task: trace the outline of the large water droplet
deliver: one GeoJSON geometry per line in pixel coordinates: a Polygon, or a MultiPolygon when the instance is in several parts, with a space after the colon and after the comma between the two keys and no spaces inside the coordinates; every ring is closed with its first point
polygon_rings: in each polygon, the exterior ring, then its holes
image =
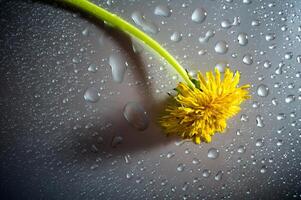
{"type": "Polygon", "coordinates": [[[243,46],[247,45],[248,41],[248,37],[246,33],[239,33],[238,36],[238,43],[242,46],[243,46]]]}
{"type": "Polygon", "coordinates": [[[258,96],[265,97],[269,94],[269,89],[266,85],[262,84],[258,86],[257,91],[258,96]]]}
{"type": "Polygon", "coordinates": [[[122,56],[118,54],[112,54],[109,58],[109,65],[111,66],[112,72],[112,76],[114,81],[118,83],[121,83],[123,80],[126,69],[126,63],[122,56]]]}
{"type": "Polygon", "coordinates": [[[153,34],[157,34],[158,32],[159,31],[157,26],[151,22],[147,21],[146,21],[141,12],[137,11],[133,12],[131,16],[133,21],[134,21],[134,23],[141,27],[145,32],[153,34]]]}
{"type": "Polygon", "coordinates": [[[220,41],[218,42],[217,42],[214,49],[216,50],[214,51],[220,54],[225,54],[228,50],[228,44],[224,41],[220,41]]]}
{"type": "Polygon", "coordinates": [[[192,21],[198,23],[202,23],[205,19],[207,15],[207,11],[203,8],[202,7],[200,8],[196,8],[193,12],[191,17],[192,21]]]}
{"type": "Polygon", "coordinates": [[[207,153],[208,158],[213,159],[215,159],[219,157],[219,150],[218,150],[215,148],[210,148],[208,151],[208,155],[207,153]]]}
{"type": "Polygon", "coordinates": [[[169,7],[167,6],[162,5],[158,5],[158,7],[157,5],[154,11],[154,14],[159,16],[168,17],[170,16],[171,12],[169,7]]]}
{"type": "Polygon", "coordinates": [[[126,104],[123,114],[126,120],[135,128],[141,131],[145,130],[148,127],[149,121],[148,117],[145,110],[144,109],[139,103],[134,102],[130,102],[126,104]]]}
{"type": "Polygon", "coordinates": [[[90,88],[87,88],[84,94],[84,98],[86,101],[94,103],[98,101],[100,96],[99,92],[98,91],[98,90],[93,87],[88,87],[90,88]]]}
{"type": "Polygon", "coordinates": [[[243,57],[243,63],[247,65],[251,65],[253,62],[253,58],[251,54],[245,54],[243,57]]]}

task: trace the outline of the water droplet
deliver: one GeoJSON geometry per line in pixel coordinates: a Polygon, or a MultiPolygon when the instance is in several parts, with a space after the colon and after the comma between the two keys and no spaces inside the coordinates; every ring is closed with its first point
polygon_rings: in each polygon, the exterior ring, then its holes
{"type": "Polygon", "coordinates": [[[207,153],[208,158],[213,159],[217,159],[219,156],[219,150],[218,150],[215,148],[210,148],[208,151],[208,155],[207,153]]]}
{"type": "Polygon", "coordinates": [[[88,36],[89,34],[89,28],[87,26],[82,32],[83,37],[84,36],[88,36]]]}
{"type": "Polygon", "coordinates": [[[296,58],[297,62],[300,63],[301,63],[301,55],[298,55],[296,58]]]}
{"type": "Polygon", "coordinates": [[[173,152],[168,152],[166,156],[167,158],[171,158],[175,156],[175,153],[173,152]]]}
{"type": "Polygon", "coordinates": [[[270,61],[266,60],[266,62],[265,60],[263,64],[264,68],[270,68],[272,65],[270,61]]]}
{"type": "Polygon", "coordinates": [[[132,173],[126,173],[126,177],[127,179],[131,179],[134,174],[132,173]]]}
{"type": "Polygon", "coordinates": [[[251,54],[245,54],[243,57],[243,63],[247,65],[251,65],[253,62],[253,58],[251,54]]]}
{"type": "Polygon", "coordinates": [[[243,46],[247,45],[248,41],[248,37],[246,33],[239,33],[238,36],[238,43],[242,46],[243,46]]]}
{"type": "Polygon", "coordinates": [[[265,35],[266,42],[267,41],[271,41],[275,39],[276,37],[274,33],[272,33],[265,35]]]}
{"type": "Polygon", "coordinates": [[[98,90],[93,87],[88,87],[90,88],[87,88],[84,94],[84,98],[86,101],[94,103],[98,101],[100,96],[99,92],[98,91],[98,90]]]}
{"type": "Polygon", "coordinates": [[[250,0],[243,0],[243,3],[246,4],[251,4],[253,2],[250,0]]]}
{"type": "Polygon", "coordinates": [[[281,146],[282,146],[283,142],[281,139],[279,139],[276,144],[278,147],[281,146]]]}
{"type": "Polygon", "coordinates": [[[139,103],[134,102],[130,102],[126,104],[123,114],[126,120],[135,128],[141,131],[145,130],[148,127],[149,121],[148,117],[145,110],[144,109],[139,103]]]}
{"type": "Polygon", "coordinates": [[[174,32],[171,36],[171,38],[170,36],[171,41],[177,42],[181,41],[182,37],[181,33],[177,32],[174,32]]]}
{"type": "Polygon", "coordinates": [[[241,154],[244,153],[245,153],[246,149],[245,146],[241,145],[240,145],[237,150],[237,152],[241,154]]]}
{"type": "Polygon", "coordinates": [[[245,114],[242,114],[240,119],[242,122],[246,122],[249,121],[249,117],[245,114]]]}
{"type": "Polygon", "coordinates": [[[188,182],[184,182],[182,189],[184,191],[186,191],[188,189],[189,183],[188,182]]]}
{"type": "Polygon", "coordinates": [[[221,27],[226,29],[231,27],[231,23],[227,18],[225,21],[224,19],[221,23],[221,27]]]}
{"type": "Polygon", "coordinates": [[[191,18],[193,22],[197,23],[201,23],[205,20],[207,15],[207,11],[203,8],[202,7],[200,8],[196,8],[193,12],[191,18]]]}
{"type": "Polygon", "coordinates": [[[253,20],[251,23],[252,26],[259,26],[260,24],[259,20],[253,20]]]}
{"type": "Polygon", "coordinates": [[[269,89],[266,85],[262,84],[258,86],[257,91],[257,95],[261,97],[264,97],[268,96],[269,92],[269,89]]]}
{"type": "Polygon", "coordinates": [[[152,34],[157,34],[159,31],[157,26],[151,22],[146,21],[141,13],[142,12],[136,11],[134,12],[133,12],[131,16],[133,21],[134,21],[134,23],[141,27],[145,32],[152,34]]]}
{"type": "Polygon", "coordinates": [[[267,169],[268,168],[264,165],[263,165],[260,170],[260,173],[263,173],[261,174],[266,173],[267,169]]]}
{"type": "Polygon", "coordinates": [[[256,118],[256,123],[257,127],[260,127],[261,128],[265,126],[263,121],[263,117],[261,115],[257,115],[256,118]]]}
{"type": "Polygon", "coordinates": [[[262,147],[263,145],[263,141],[260,137],[260,139],[257,139],[255,145],[258,147],[262,147]]]}
{"type": "Polygon", "coordinates": [[[118,83],[121,83],[123,80],[125,72],[127,67],[126,68],[126,63],[124,59],[121,55],[117,54],[112,54],[109,58],[109,65],[111,66],[112,72],[112,76],[114,81],[118,83]]]}
{"type": "Polygon", "coordinates": [[[228,49],[228,44],[224,41],[220,41],[216,43],[215,48],[214,48],[216,53],[223,54],[227,53],[228,49]]]}
{"type": "Polygon", "coordinates": [[[279,113],[276,118],[278,119],[276,120],[284,120],[285,118],[285,114],[283,113],[279,113]]]}
{"type": "Polygon", "coordinates": [[[221,170],[219,171],[218,171],[214,178],[216,181],[220,181],[222,179],[223,173],[221,170]]]}
{"type": "Polygon", "coordinates": [[[157,5],[154,11],[154,14],[159,16],[168,17],[170,16],[171,12],[169,7],[167,6],[162,5],[158,5],[158,7],[157,5]]]}
{"type": "Polygon", "coordinates": [[[293,95],[288,95],[285,99],[286,104],[287,103],[290,103],[294,101],[295,100],[295,96],[293,95]]]}
{"type": "Polygon", "coordinates": [[[185,164],[181,163],[179,165],[178,163],[177,170],[177,171],[181,172],[184,171],[185,167],[185,164]]]}
{"type": "Polygon", "coordinates": [[[122,143],[123,139],[121,136],[113,136],[112,139],[111,143],[111,147],[115,148],[116,146],[122,143]]]}
{"type": "Polygon", "coordinates": [[[215,67],[216,68],[222,73],[224,73],[226,68],[229,67],[229,64],[224,62],[220,62],[216,64],[215,67]]]}
{"type": "Polygon", "coordinates": [[[95,64],[90,64],[88,68],[89,73],[90,72],[94,72],[93,73],[97,72],[98,68],[99,67],[95,64]]]}
{"type": "Polygon", "coordinates": [[[204,169],[202,173],[202,176],[206,178],[210,176],[211,172],[209,169],[204,169]]]}
{"type": "Polygon", "coordinates": [[[195,165],[200,163],[200,162],[197,158],[193,158],[192,163],[195,164],[195,165]]]}
{"type": "Polygon", "coordinates": [[[288,60],[292,59],[293,55],[293,53],[291,52],[286,52],[284,56],[285,59],[288,60]]]}
{"type": "Polygon", "coordinates": [[[202,43],[208,42],[210,38],[211,38],[215,35],[215,31],[213,30],[208,30],[205,34],[205,36],[203,37],[199,37],[199,42],[202,43]]]}

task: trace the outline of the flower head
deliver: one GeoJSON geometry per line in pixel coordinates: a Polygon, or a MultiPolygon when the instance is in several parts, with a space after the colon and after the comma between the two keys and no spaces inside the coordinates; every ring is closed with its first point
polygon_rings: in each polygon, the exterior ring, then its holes
{"type": "Polygon", "coordinates": [[[191,138],[198,144],[202,141],[211,142],[211,137],[217,132],[223,132],[225,129],[227,120],[237,114],[240,110],[240,104],[247,99],[250,98],[248,90],[249,85],[244,85],[240,87],[237,86],[240,79],[240,73],[236,71],[235,75],[228,67],[225,71],[223,80],[221,80],[221,75],[217,68],[215,71],[215,75],[211,72],[206,72],[206,78],[200,71],[197,75],[197,79],[191,79],[195,86],[193,88],[184,83],[179,83],[175,90],[179,93],[173,98],[176,100],[175,104],[167,107],[166,111],[166,115],[160,118],[160,123],[167,133],[168,134],[177,134],[184,138],[191,138]]]}

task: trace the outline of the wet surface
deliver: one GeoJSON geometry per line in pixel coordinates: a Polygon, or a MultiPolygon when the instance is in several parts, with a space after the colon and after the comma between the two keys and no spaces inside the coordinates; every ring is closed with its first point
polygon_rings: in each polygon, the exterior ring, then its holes
{"type": "Polygon", "coordinates": [[[241,84],[251,83],[252,99],[243,104],[241,112],[229,121],[226,133],[214,135],[210,144],[203,143],[199,145],[174,137],[166,137],[158,125],[157,119],[169,100],[168,95],[180,80],[179,76],[160,58],[142,44],[113,28],[71,9],[43,1],[11,1],[5,0],[1,2],[0,23],[0,112],[1,131],[0,146],[0,193],[4,199],[270,199],[273,193],[273,199],[301,199],[300,172],[301,102],[301,3],[297,1],[214,0],[194,1],[94,1],[145,31],[170,51],[193,76],[199,70],[203,72],[217,68],[222,72],[228,67],[241,71],[241,84]]]}

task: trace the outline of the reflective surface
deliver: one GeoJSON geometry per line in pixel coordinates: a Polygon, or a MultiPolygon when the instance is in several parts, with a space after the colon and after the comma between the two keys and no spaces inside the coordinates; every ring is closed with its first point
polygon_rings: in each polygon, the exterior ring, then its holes
{"type": "Polygon", "coordinates": [[[194,75],[199,70],[203,72],[213,70],[215,66],[222,72],[228,67],[242,72],[241,84],[250,83],[252,99],[243,104],[241,113],[229,121],[226,133],[214,135],[212,143],[197,145],[189,141],[183,141],[176,137],[166,137],[157,124],[157,118],[169,99],[167,94],[181,80],[167,64],[138,42],[110,27],[77,12],[54,4],[41,1],[13,1],[1,0],[0,63],[1,67],[0,100],[1,115],[0,164],[1,196],[12,199],[222,199],[271,199],[300,199],[300,140],[301,61],[301,3],[296,1],[215,0],[193,1],[94,1],[139,27],[161,43],[194,75]]]}

